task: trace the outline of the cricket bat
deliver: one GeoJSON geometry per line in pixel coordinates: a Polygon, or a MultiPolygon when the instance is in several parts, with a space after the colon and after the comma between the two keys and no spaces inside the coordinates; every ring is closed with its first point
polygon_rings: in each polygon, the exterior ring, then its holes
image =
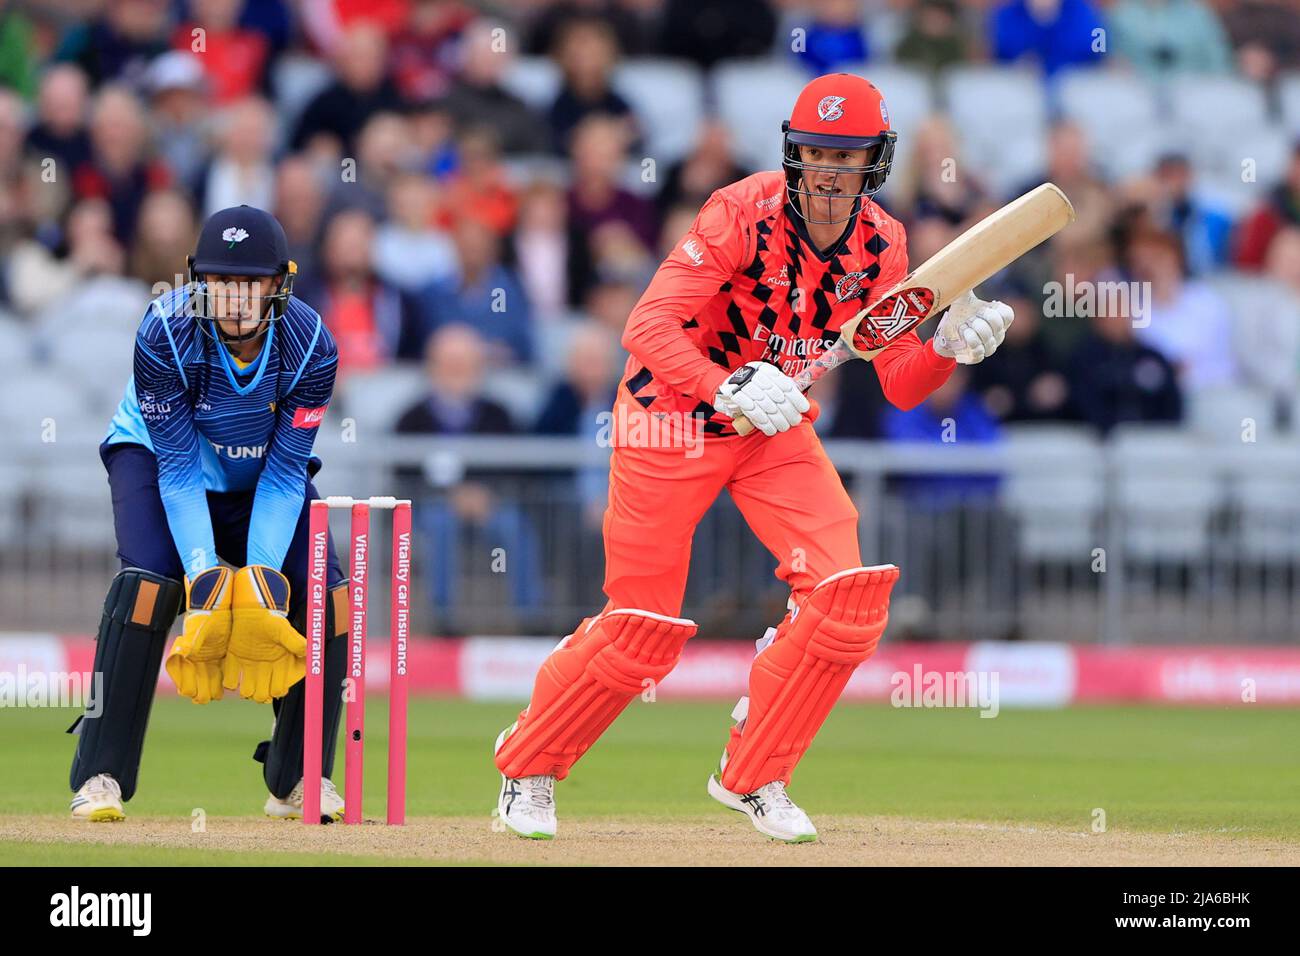
{"type": "MultiPolygon", "coordinates": [[[[842,326],[838,341],[792,378],[798,388],[804,392],[824,374],[851,359],[859,358],[869,362],[899,337],[946,309],[951,303],[1062,229],[1075,218],[1073,206],[1059,187],[1046,182],[994,212],[950,242],[872,304],[842,326]]],[[[733,428],[743,436],[755,427],[741,415],[733,420],[733,428]]]]}

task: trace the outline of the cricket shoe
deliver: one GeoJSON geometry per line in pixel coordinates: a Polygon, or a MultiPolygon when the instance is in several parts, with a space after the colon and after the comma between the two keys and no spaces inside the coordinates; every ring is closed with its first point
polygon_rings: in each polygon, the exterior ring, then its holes
{"type": "MultiPolygon", "coordinates": [[[[273,794],[268,797],[264,809],[266,816],[278,819],[301,819],[303,810],[304,783],[300,779],[288,796],[282,800],[273,794]]],[[[321,781],[320,813],[322,824],[342,821],[344,814],[344,801],[330,779],[323,777],[321,781]]]]}
{"type": "Polygon", "coordinates": [[[748,794],[738,794],[725,789],[721,783],[719,774],[712,774],[708,781],[708,793],[724,806],[747,815],[755,828],[768,837],[788,843],[814,842],[817,838],[817,831],[806,813],[792,801],[786,792],[784,783],[779,780],[773,781],[748,794]]]}
{"type": "MultiPolygon", "coordinates": [[[[509,779],[503,774],[496,815],[515,833],[528,839],[549,840],[555,836],[557,825],[554,794],[556,779],[553,775],[535,775],[509,779]]],[[[514,724],[498,736],[494,748],[494,754],[499,751],[506,738],[514,729],[514,724]]]]}
{"type": "Polygon", "coordinates": [[[121,798],[121,787],[110,774],[100,773],[89,778],[76,793],[71,801],[70,808],[73,819],[95,822],[120,822],[126,818],[121,798]]]}

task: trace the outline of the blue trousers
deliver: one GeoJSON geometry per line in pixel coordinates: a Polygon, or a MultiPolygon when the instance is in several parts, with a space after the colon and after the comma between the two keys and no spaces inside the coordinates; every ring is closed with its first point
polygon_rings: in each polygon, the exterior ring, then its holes
{"type": "MultiPolygon", "coordinates": [[[[119,557],[123,567],[137,567],[182,581],[185,569],[171,534],[158,487],[156,456],[148,449],[134,443],[103,444],[99,450],[110,484],[119,557]]],[[[255,491],[206,492],[218,557],[238,569],[246,564],[247,538],[255,491]]],[[[320,496],[309,480],[303,506],[281,571],[290,583],[291,604],[289,616],[292,621],[307,592],[309,517],[309,502],[320,496]]],[[[332,588],[345,582],[331,534],[328,544],[328,586],[332,588]]],[[[312,457],[309,462],[309,478],[319,472],[320,460],[312,457]]]]}

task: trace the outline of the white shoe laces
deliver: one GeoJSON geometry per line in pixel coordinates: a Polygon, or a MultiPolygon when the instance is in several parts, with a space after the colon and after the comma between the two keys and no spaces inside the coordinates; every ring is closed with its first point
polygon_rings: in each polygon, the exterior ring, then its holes
{"type": "Polygon", "coordinates": [[[545,775],[539,775],[521,779],[519,782],[523,785],[527,792],[529,803],[541,810],[550,810],[554,805],[553,789],[554,779],[545,775]]]}
{"type": "Polygon", "coordinates": [[[778,810],[802,812],[798,806],[792,801],[786,792],[784,784],[780,781],[774,781],[759,788],[758,793],[778,810]]]}
{"type": "Polygon", "coordinates": [[[107,774],[97,774],[88,780],[83,788],[86,795],[97,795],[109,794],[116,798],[120,798],[121,791],[120,786],[114,778],[107,774]]]}

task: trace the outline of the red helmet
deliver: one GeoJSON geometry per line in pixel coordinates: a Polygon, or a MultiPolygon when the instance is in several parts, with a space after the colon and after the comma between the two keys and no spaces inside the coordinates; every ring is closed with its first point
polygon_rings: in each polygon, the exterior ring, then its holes
{"type": "MultiPolygon", "coordinates": [[[[783,123],[783,163],[791,205],[807,220],[808,214],[794,198],[798,195],[813,198],[802,178],[805,170],[865,175],[862,190],[847,197],[859,200],[873,196],[883,185],[891,167],[897,134],[890,127],[888,111],[881,92],[864,78],[851,74],[837,73],[820,76],[808,83],[797,98],[790,119],[783,123]],[[837,149],[867,149],[867,162],[865,166],[849,167],[803,163],[800,157],[800,145],[837,149]]],[[[849,216],[827,222],[846,222],[857,210],[859,203],[855,203],[849,216]]]]}

